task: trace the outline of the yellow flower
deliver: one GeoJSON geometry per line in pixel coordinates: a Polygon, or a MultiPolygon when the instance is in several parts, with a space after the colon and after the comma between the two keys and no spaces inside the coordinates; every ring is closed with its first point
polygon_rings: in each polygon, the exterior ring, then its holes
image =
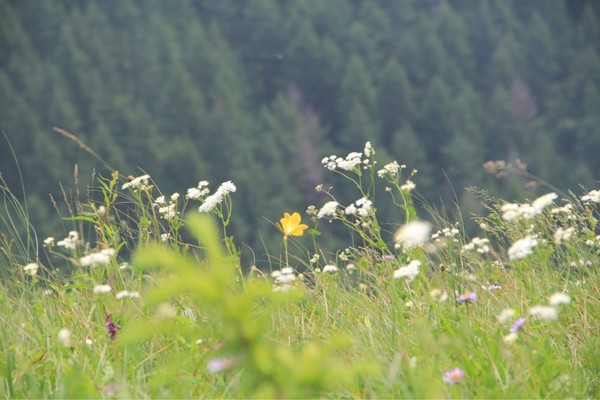
{"type": "Polygon", "coordinates": [[[284,213],[284,217],[280,219],[280,223],[278,226],[286,239],[289,236],[302,236],[304,230],[308,228],[308,226],[300,223],[302,218],[298,212],[294,212],[291,216],[289,213],[284,213]]]}

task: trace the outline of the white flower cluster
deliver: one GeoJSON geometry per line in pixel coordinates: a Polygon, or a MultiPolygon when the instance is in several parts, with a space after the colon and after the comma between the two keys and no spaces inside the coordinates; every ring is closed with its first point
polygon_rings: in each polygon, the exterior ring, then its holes
{"type": "Polygon", "coordinates": [[[285,267],[280,270],[276,270],[271,273],[276,285],[274,288],[275,291],[287,291],[292,288],[292,284],[297,278],[297,277],[292,267],[285,267]]]}
{"type": "Polygon", "coordinates": [[[400,165],[395,161],[393,161],[393,162],[386,165],[382,169],[377,172],[377,175],[381,178],[390,177],[388,178],[394,179],[396,178],[398,174],[401,170],[406,168],[406,165],[400,165]]]}
{"type": "Polygon", "coordinates": [[[338,271],[338,270],[337,266],[330,264],[324,266],[322,272],[325,273],[333,273],[338,271]]]}
{"type": "Polygon", "coordinates": [[[490,249],[488,245],[489,243],[489,239],[485,238],[474,237],[469,243],[463,246],[461,252],[464,252],[463,253],[467,251],[476,250],[478,253],[483,254],[487,253],[491,250],[490,249]]]}
{"type": "Polygon", "coordinates": [[[23,270],[27,275],[34,276],[37,274],[39,267],[40,266],[36,263],[29,263],[23,267],[23,270]]]}
{"type": "Polygon", "coordinates": [[[112,289],[110,285],[106,284],[101,284],[103,285],[95,285],[93,288],[93,293],[96,294],[100,294],[109,293],[112,289]]]}
{"type": "Polygon", "coordinates": [[[149,189],[153,186],[149,184],[150,176],[146,174],[132,179],[130,181],[123,184],[122,187],[123,190],[128,188],[144,190],[149,189]]]}
{"type": "Polygon", "coordinates": [[[592,190],[586,194],[581,197],[582,202],[585,203],[600,203],[600,190],[592,190]]]}
{"type": "Polygon", "coordinates": [[[64,239],[56,243],[58,247],[64,247],[65,249],[69,249],[71,250],[76,249],[77,245],[80,241],[79,239],[79,235],[77,231],[70,231],[67,238],[64,239]]]}
{"type": "Polygon", "coordinates": [[[503,219],[507,221],[523,219],[530,219],[542,213],[544,208],[552,204],[557,197],[556,193],[548,193],[534,200],[531,204],[525,203],[521,204],[511,203],[504,204],[501,208],[503,215],[503,219]]]}
{"type": "Polygon", "coordinates": [[[458,241],[457,237],[460,232],[457,228],[457,224],[451,228],[447,227],[437,231],[431,235],[431,239],[435,239],[436,243],[440,243],[446,240],[447,239],[453,239],[454,242],[458,242],[458,241]]]}
{"type": "Polygon", "coordinates": [[[358,152],[351,152],[344,158],[333,155],[323,158],[321,162],[328,170],[333,171],[339,169],[346,171],[351,171],[361,164],[362,160],[362,153],[358,152]]]}
{"type": "Polygon", "coordinates": [[[369,141],[368,140],[365,144],[364,151],[363,150],[365,157],[367,157],[368,158],[375,154],[375,151],[373,147],[369,141]]]}
{"type": "Polygon", "coordinates": [[[198,199],[207,195],[208,195],[209,191],[208,187],[209,183],[208,181],[200,181],[197,187],[193,188],[188,188],[187,191],[186,198],[189,199],[198,199]]]}
{"type": "Polygon", "coordinates": [[[416,184],[412,181],[410,180],[408,180],[404,183],[406,184],[401,185],[400,189],[405,192],[410,192],[416,188],[416,184]]]}
{"type": "Polygon", "coordinates": [[[230,181],[226,181],[220,185],[216,192],[206,198],[203,203],[199,208],[199,211],[203,213],[209,212],[215,208],[219,204],[220,204],[225,196],[236,191],[236,186],[230,181]]]}
{"type": "Polygon", "coordinates": [[[81,266],[85,267],[90,266],[90,267],[103,266],[109,264],[112,256],[115,254],[115,250],[111,248],[107,248],[95,253],[82,257],[80,261],[81,266]]]}
{"type": "Polygon", "coordinates": [[[523,258],[531,254],[534,247],[538,245],[537,237],[531,235],[526,237],[515,242],[508,250],[508,255],[510,260],[514,260],[523,258]]]}
{"type": "Polygon", "coordinates": [[[558,227],[554,234],[554,240],[556,244],[560,244],[562,241],[566,241],[570,240],[574,232],[574,228],[572,227],[563,229],[562,227],[558,227]]]}
{"type": "Polygon", "coordinates": [[[317,217],[320,219],[326,217],[334,217],[338,206],[339,206],[339,203],[335,201],[330,201],[326,203],[325,203],[319,211],[318,210],[317,217]]]}
{"type": "Polygon", "coordinates": [[[430,291],[430,295],[433,299],[437,299],[440,302],[445,302],[448,298],[448,293],[437,288],[430,291]]]}
{"type": "Polygon", "coordinates": [[[48,237],[44,239],[43,244],[44,242],[44,247],[46,247],[50,248],[54,246],[55,242],[55,238],[53,237],[48,237]]]}
{"type": "Polygon", "coordinates": [[[419,268],[422,262],[418,260],[411,260],[407,266],[401,267],[393,273],[393,278],[396,279],[405,278],[410,284],[419,273],[419,268]]]}
{"type": "Polygon", "coordinates": [[[361,217],[366,217],[373,212],[372,202],[364,197],[346,207],[345,212],[346,215],[357,215],[361,217]]]}
{"type": "Polygon", "coordinates": [[[115,299],[119,300],[125,298],[139,298],[140,296],[141,295],[137,292],[130,292],[126,290],[122,290],[124,291],[121,291],[115,295],[115,299]]]}
{"type": "Polygon", "coordinates": [[[431,224],[425,221],[415,220],[404,225],[397,231],[395,236],[396,246],[399,249],[401,245],[405,248],[409,248],[421,245],[428,239],[431,231],[431,224]]]}
{"type": "Polygon", "coordinates": [[[554,214],[558,214],[562,213],[567,214],[571,214],[573,210],[573,205],[572,203],[568,203],[561,207],[556,207],[551,209],[551,213],[554,214]]]}

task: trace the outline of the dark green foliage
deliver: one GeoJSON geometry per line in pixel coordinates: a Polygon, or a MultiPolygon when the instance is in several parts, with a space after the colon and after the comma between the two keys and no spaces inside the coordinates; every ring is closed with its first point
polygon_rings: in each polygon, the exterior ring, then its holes
{"type": "MultiPolygon", "coordinates": [[[[0,129],[8,135],[21,161],[26,187],[38,209],[32,211],[32,218],[51,235],[49,193],[62,199],[58,186],[78,164],[80,186],[88,183],[93,170],[105,167],[66,139],[52,132],[53,125],[68,129],[93,148],[110,165],[125,175],[148,171],[165,192],[182,192],[206,178],[216,185],[231,178],[240,188],[233,233],[237,239],[257,246],[259,235],[277,234],[268,223],[284,211],[303,210],[308,204],[322,201],[312,189],[322,177],[313,162],[326,155],[359,151],[367,140],[420,173],[414,178],[422,195],[433,202],[450,194],[445,175],[460,196],[465,185],[484,185],[500,195],[522,195],[526,189],[505,183],[485,180],[481,164],[489,159],[523,160],[532,172],[564,189],[581,183],[592,187],[600,169],[599,96],[600,78],[600,8],[596,1],[425,1],[311,0],[284,2],[272,0],[232,1],[72,1],[0,0],[0,129]]],[[[10,189],[20,185],[7,144],[0,145],[0,170],[10,189]]]]}

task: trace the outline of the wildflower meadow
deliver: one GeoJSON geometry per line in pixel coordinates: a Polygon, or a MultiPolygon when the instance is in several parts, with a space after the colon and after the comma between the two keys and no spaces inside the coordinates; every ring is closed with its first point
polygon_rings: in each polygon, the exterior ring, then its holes
{"type": "Polygon", "coordinates": [[[551,191],[522,203],[511,203],[491,196],[483,189],[474,189],[485,208],[483,213],[452,220],[441,211],[418,202],[418,171],[398,162],[378,163],[376,150],[370,143],[345,156],[330,155],[321,161],[326,173],[341,175],[356,195],[351,203],[336,197],[336,187],[316,186],[328,201],[266,217],[280,234],[279,252],[262,256],[242,247],[227,229],[236,220],[236,197],[246,195],[232,181],[211,182],[200,176],[198,186],[164,194],[151,176],[125,177],[117,172],[99,178],[90,199],[70,198],[70,215],[58,215],[65,230],[41,239],[28,223],[28,208],[2,183],[5,214],[1,214],[0,273],[0,398],[596,398],[600,397],[600,282],[598,270],[600,250],[600,191],[583,188],[580,194],[551,191]],[[323,227],[336,226],[343,234],[343,248],[330,248],[323,227]],[[391,221],[378,213],[378,203],[395,204],[402,218],[391,221]],[[478,233],[468,235],[464,226],[473,220],[478,233]],[[249,263],[241,254],[256,254],[249,263]]]}

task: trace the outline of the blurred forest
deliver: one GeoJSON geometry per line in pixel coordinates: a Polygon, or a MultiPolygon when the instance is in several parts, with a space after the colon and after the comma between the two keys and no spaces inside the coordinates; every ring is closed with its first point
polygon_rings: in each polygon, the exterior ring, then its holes
{"type": "MultiPolygon", "coordinates": [[[[600,169],[600,2],[579,0],[477,0],[138,0],[0,0],[0,127],[12,144],[19,162],[33,222],[42,235],[60,236],[60,220],[52,207],[49,193],[63,206],[60,181],[68,193],[76,191],[73,168],[77,163],[80,192],[93,183],[92,171],[108,178],[110,171],[74,143],[52,131],[55,125],[75,134],[124,175],[150,174],[165,194],[182,192],[206,178],[214,189],[225,179],[236,183],[232,229],[237,241],[260,247],[260,235],[268,242],[277,233],[267,220],[276,221],[284,211],[304,211],[309,204],[321,205],[325,200],[313,189],[318,183],[338,183],[319,163],[323,156],[361,150],[368,139],[374,144],[382,163],[396,160],[420,171],[415,178],[418,193],[431,203],[458,200],[471,210],[478,204],[464,188],[475,184],[510,200],[550,190],[532,188],[522,179],[495,179],[481,167],[488,160],[522,160],[531,172],[563,190],[597,185],[600,169]]],[[[0,138],[0,171],[12,190],[21,196],[21,179],[6,139],[0,138]]],[[[353,200],[340,184],[335,193],[353,200]]],[[[395,221],[391,209],[386,218],[395,221]]]]}

